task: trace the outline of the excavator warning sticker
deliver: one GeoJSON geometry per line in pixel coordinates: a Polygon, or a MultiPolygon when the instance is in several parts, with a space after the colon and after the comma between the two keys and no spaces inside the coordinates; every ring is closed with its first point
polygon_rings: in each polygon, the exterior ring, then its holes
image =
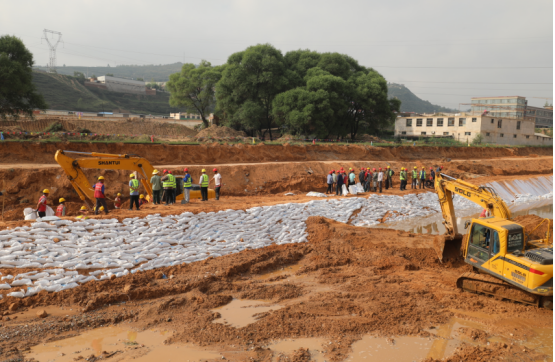
{"type": "Polygon", "coordinates": [[[511,272],[512,279],[520,283],[524,283],[526,280],[526,276],[524,273],[520,272],[517,270],[511,272]]]}
{"type": "Polygon", "coordinates": [[[507,248],[510,251],[521,249],[523,245],[523,234],[521,233],[517,233],[513,234],[509,234],[507,240],[508,243],[507,248]]]}
{"type": "Polygon", "coordinates": [[[101,165],[120,165],[120,161],[98,161],[98,164],[101,165]]]}

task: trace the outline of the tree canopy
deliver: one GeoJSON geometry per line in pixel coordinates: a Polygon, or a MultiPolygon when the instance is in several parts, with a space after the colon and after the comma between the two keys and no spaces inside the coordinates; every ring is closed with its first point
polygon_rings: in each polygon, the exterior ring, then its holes
{"type": "Polygon", "coordinates": [[[222,123],[233,128],[262,136],[268,133],[272,138],[272,129],[278,127],[284,132],[299,135],[312,135],[318,138],[356,138],[357,134],[375,132],[391,125],[400,107],[400,101],[396,99],[389,100],[387,83],[383,76],[373,69],[361,65],[352,57],[337,53],[320,53],[308,50],[295,50],[284,54],[270,44],[260,44],[231,55],[222,67],[214,68],[208,62],[202,61],[200,65],[184,64],[181,73],[172,74],[168,87],[171,94],[171,105],[194,108],[200,113],[205,123],[204,111],[208,104],[217,100],[216,112],[222,123]]]}
{"type": "Polygon", "coordinates": [[[170,93],[170,105],[176,107],[181,106],[185,107],[189,110],[196,110],[200,115],[205,127],[209,126],[207,118],[209,110],[214,106],[215,100],[215,87],[221,76],[221,67],[213,67],[210,62],[202,60],[198,66],[190,63],[183,65],[180,73],[171,74],[169,82],[165,85],[170,93]]]}
{"type": "Polygon", "coordinates": [[[37,92],[35,86],[32,81],[32,67],[34,63],[32,55],[19,38],[5,35],[0,37],[0,118],[4,119],[9,115],[18,118],[19,114],[22,113],[32,116],[33,109],[44,109],[48,107],[41,94],[37,92]]]}

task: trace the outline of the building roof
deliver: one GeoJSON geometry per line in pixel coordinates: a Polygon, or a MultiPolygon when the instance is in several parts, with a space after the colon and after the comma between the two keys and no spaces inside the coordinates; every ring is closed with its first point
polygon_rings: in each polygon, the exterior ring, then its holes
{"type": "Polygon", "coordinates": [[[522,96],[518,96],[514,95],[516,96],[499,96],[481,97],[473,97],[470,99],[484,99],[501,98],[526,98],[522,96]]]}

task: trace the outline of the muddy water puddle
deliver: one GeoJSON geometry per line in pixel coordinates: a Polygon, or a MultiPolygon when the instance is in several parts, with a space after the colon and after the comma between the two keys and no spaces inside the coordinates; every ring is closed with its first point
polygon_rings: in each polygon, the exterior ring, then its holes
{"type": "Polygon", "coordinates": [[[244,327],[257,321],[259,314],[277,310],[284,307],[280,305],[271,303],[270,301],[264,300],[249,300],[233,299],[231,302],[224,306],[212,309],[213,312],[217,312],[222,316],[212,322],[215,323],[219,323],[228,325],[237,328],[244,327]]]}
{"type": "Polygon", "coordinates": [[[80,356],[87,358],[91,355],[98,357],[104,355],[105,357],[112,356],[119,356],[118,361],[128,361],[143,362],[156,360],[163,361],[198,361],[206,359],[221,359],[220,353],[203,349],[192,345],[178,344],[165,345],[164,341],[172,335],[171,331],[158,330],[136,331],[115,327],[93,329],[78,336],[44,344],[38,345],[32,348],[30,353],[24,356],[28,359],[33,358],[37,361],[43,362],[72,362],[80,356]]]}
{"type": "Polygon", "coordinates": [[[352,345],[352,352],[345,361],[349,362],[370,361],[392,362],[415,361],[425,358],[428,354],[433,345],[433,340],[428,338],[412,337],[379,338],[371,336],[364,336],[363,338],[352,345]]]}

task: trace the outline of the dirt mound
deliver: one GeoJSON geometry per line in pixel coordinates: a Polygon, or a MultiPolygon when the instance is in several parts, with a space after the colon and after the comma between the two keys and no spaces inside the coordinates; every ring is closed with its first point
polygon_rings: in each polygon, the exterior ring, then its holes
{"type": "Polygon", "coordinates": [[[209,127],[201,130],[196,136],[196,138],[220,138],[224,139],[229,138],[246,137],[245,132],[241,131],[237,131],[231,128],[224,126],[219,126],[213,125],[209,127]]]}
{"type": "Polygon", "coordinates": [[[529,235],[529,240],[537,240],[546,238],[548,231],[549,233],[549,243],[553,245],[553,219],[547,219],[547,220],[536,215],[525,215],[523,216],[518,216],[513,219],[515,222],[521,225],[525,228],[525,232],[529,235]]]}
{"type": "Polygon", "coordinates": [[[386,143],[393,144],[393,142],[383,140],[378,137],[366,134],[360,136],[356,139],[358,140],[366,142],[382,143],[386,143]]]}

